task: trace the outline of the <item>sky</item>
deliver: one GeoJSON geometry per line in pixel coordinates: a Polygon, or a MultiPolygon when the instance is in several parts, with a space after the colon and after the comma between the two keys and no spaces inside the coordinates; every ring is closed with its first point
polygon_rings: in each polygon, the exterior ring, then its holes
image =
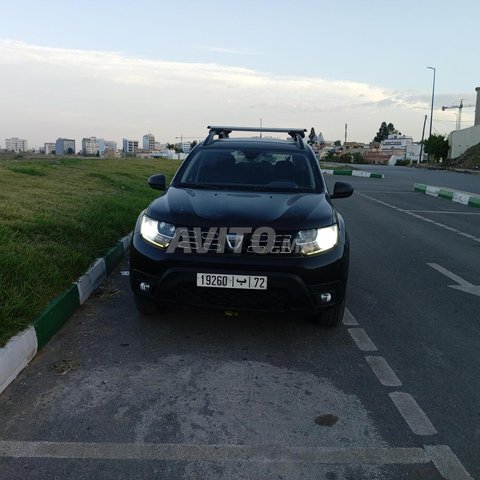
{"type": "Polygon", "coordinates": [[[457,107],[442,111],[441,107],[458,105],[463,98],[462,127],[472,126],[475,111],[476,87],[480,85],[478,34],[480,7],[479,0],[432,0],[392,2],[373,0],[314,1],[254,0],[211,2],[188,0],[177,2],[158,0],[60,0],[0,0],[2,20],[0,30],[0,149],[9,137],[27,138],[32,149],[62,137],[76,139],[79,150],[82,137],[96,136],[121,143],[122,137],[141,141],[144,134],[152,132],[163,143],[205,138],[208,125],[256,126],[313,128],[328,140],[344,140],[347,123],[347,141],[371,142],[383,120],[419,142],[426,114],[428,135],[434,71],[426,67],[436,67],[433,133],[446,134],[455,128],[457,107]]]}

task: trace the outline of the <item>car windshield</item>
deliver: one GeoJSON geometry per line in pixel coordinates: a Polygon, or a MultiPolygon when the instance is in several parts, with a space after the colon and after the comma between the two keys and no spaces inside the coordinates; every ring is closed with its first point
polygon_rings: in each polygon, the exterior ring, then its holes
{"type": "Polygon", "coordinates": [[[321,184],[318,180],[307,153],[302,153],[250,148],[246,149],[217,149],[210,148],[198,150],[188,162],[176,183],[176,186],[185,187],[244,190],[249,191],[318,192],[321,188],[321,184]]]}

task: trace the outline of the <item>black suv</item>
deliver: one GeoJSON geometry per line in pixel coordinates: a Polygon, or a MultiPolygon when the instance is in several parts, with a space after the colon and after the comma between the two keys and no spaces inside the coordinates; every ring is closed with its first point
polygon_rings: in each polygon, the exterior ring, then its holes
{"type": "MultiPolygon", "coordinates": [[[[335,326],[341,321],[344,311],[349,258],[349,244],[344,222],[331,203],[331,199],[351,196],[353,189],[348,183],[336,182],[333,194],[329,194],[314,152],[304,141],[305,129],[277,129],[216,126],[211,127],[207,138],[193,149],[177,171],[166,193],[152,202],[139,216],[134,233],[130,254],[130,279],[138,310],[145,314],[156,313],[160,306],[174,303],[231,310],[289,311],[308,313],[323,326],[335,326]],[[260,138],[230,138],[231,131],[260,132],[260,138]],[[288,140],[262,138],[263,132],[290,135],[288,140]]],[[[166,190],[165,176],[157,173],[148,179],[151,188],[166,190]]]]}

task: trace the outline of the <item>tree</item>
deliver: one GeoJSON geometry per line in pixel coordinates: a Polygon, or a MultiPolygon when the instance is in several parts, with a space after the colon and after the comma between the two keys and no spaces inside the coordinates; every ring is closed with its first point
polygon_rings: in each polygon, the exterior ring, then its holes
{"type": "Polygon", "coordinates": [[[424,141],[424,149],[425,153],[429,154],[434,156],[434,160],[438,162],[441,159],[445,159],[448,154],[449,146],[448,141],[445,135],[440,135],[434,134],[424,141]]]}
{"type": "Polygon", "coordinates": [[[192,151],[193,149],[197,144],[198,143],[197,140],[195,140],[191,142],[190,147],[192,151]]]}
{"type": "Polygon", "coordinates": [[[309,139],[307,143],[311,145],[313,145],[316,141],[317,136],[316,135],[314,127],[312,127],[310,133],[308,137],[309,139]]]}
{"type": "Polygon", "coordinates": [[[387,124],[386,122],[382,122],[378,132],[377,133],[373,140],[374,142],[378,142],[379,143],[386,139],[387,139],[390,134],[396,134],[401,135],[401,132],[396,129],[392,123],[387,124]]]}
{"type": "Polygon", "coordinates": [[[166,146],[166,148],[170,150],[175,148],[173,144],[169,143],[167,143],[166,146]]]}
{"type": "Polygon", "coordinates": [[[341,146],[341,141],[339,140],[337,140],[334,142],[334,146],[338,146],[337,147],[341,146]]]}

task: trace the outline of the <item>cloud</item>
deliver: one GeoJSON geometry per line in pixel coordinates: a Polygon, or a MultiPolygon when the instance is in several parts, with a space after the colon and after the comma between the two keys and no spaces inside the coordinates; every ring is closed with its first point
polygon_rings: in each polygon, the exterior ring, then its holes
{"type": "Polygon", "coordinates": [[[214,53],[218,53],[236,55],[245,55],[252,56],[265,55],[262,52],[245,49],[238,49],[221,47],[204,45],[192,45],[191,48],[198,50],[206,51],[214,53]]]}
{"type": "Polygon", "coordinates": [[[396,123],[416,124],[428,108],[429,99],[410,92],[406,94],[363,83],[315,77],[276,75],[240,67],[225,66],[213,63],[185,63],[133,57],[120,52],[64,49],[38,46],[12,40],[0,40],[0,65],[4,73],[0,78],[0,91],[9,93],[2,105],[4,115],[0,122],[0,129],[8,136],[32,137],[31,143],[40,144],[60,136],[109,136],[118,141],[124,136],[137,138],[150,130],[161,140],[172,140],[177,134],[196,135],[205,133],[207,124],[224,122],[228,124],[257,124],[261,116],[267,126],[313,126],[327,136],[338,137],[347,121],[360,140],[372,139],[382,120],[392,122],[403,132],[409,129],[396,123]]]}

